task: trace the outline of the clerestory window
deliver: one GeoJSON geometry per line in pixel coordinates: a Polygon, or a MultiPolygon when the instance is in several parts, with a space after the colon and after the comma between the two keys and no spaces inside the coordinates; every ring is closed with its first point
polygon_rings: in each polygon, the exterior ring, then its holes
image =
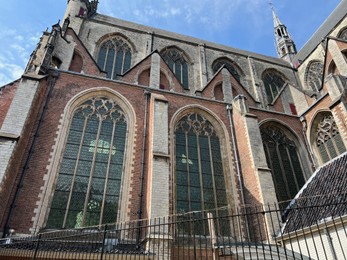
{"type": "Polygon", "coordinates": [[[117,221],[117,213],[119,209],[119,205],[127,127],[127,122],[122,110],[113,100],[102,97],[97,97],[87,100],[75,109],[71,122],[54,192],[53,200],[51,204],[50,211],[47,223],[47,228],[74,228],[101,224],[113,222],[117,221]]]}
{"type": "Polygon", "coordinates": [[[98,66],[107,73],[107,78],[116,79],[118,75],[122,75],[129,70],[131,65],[132,53],[131,49],[129,45],[125,40],[120,37],[116,37],[108,40],[101,45],[97,61],[98,66]]]}
{"type": "Polygon", "coordinates": [[[347,41],[347,28],[346,28],[342,30],[339,34],[338,38],[343,39],[341,40],[347,41]]]}
{"type": "Polygon", "coordinates": [[[265,87],[265,91],[267,96],[268,103],[272,103],[273,101],[284,86],[285,82],[281,76],[277,73],[275,71],[269,70],[263,74],[262,79],[265,87]]]}
{"type": "Polygon", "coordinates": [[[184,56],[182,52],[175,48],[168,48],[162,53],[162,57],[173,72],[183,87],[183,88],[188,90],[189,88],[188,75],[188,63],[184,56]]]}
{"type": "Polygon", "coordinates": [[[214,62],[212,69],[214,74],[224,65],[235,78],[239,81],[240,81],[240,75],[238,71],[232,63],[232,62],[227,59],[223,58],[222,59],[218,59],[218,60],[214,62]]]}

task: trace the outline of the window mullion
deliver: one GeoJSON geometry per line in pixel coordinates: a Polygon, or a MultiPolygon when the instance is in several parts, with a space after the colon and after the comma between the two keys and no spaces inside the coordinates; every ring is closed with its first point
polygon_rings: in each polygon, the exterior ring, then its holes
{"type": "Polygon", "coordinates": [[[190,183],[190,179],[189,162],[189,151],[188,146],[189,148],[188,138],[188,134],[186,131],[185,135],[186,143],[186,164],[187,176],[188,196],[188,204],[189,212],[192,211],[191,208],[191,200],[190,183]]]}
{"type": "Polygon", "coordinates": [[[115,54],[113,60],[112,66],[112,70],[111,75],[113,76],[111,76],[112,78],[110,79],[115,79],[117,75],[118,74],[114,75],[114,73],[117,71],[116,66],[116,61],[118,54],[119,50],[115,47],[114,52],[115,50],[115,54]]]}
{"type": "Polygon", "coordinates": [[[203,212],[205,208],[204,205],[204,197],[203,184],[202,173],[201,160],[200,149],[199,136],[200,135],[196,134],[197,146],[198,163],[199,175],[200,186],[201,200],[201,209],[203,212]]]}
{"type": "Polygon", "coordinates": [[[73,190],[77,173],[77,169],[79,164],[79,160],[83,144],[86,126],[89,118],[85,117],[80,143],[75,165],[73,176],[71,183],[70,190],[67,203],[66,209],[64,217],[63,224],[62,228],[65,228],[68,215],[70,207],[73,190]]]}
{"type": "Polygon", "coordinates": [[[105,56],[104,60],[105,58],[104,63],[104,65],[102,69],[103,69],[105,72],[106,68],[108,57],[109,52],[110,48],[108,47],[107,47],[105,56]]]}
{"type": "Polygon", "coordinates": [[[94,169],[97,151],[98,149],[98,145],[101,129],[102,123],[102,119],[100,116],[99,121],[99,123],[97,135],[95,143],[95,148],[94,150],[92,162],[90,172],[88,184],[85,201],[84,202],[84,206],[82,220],[82,226],[86,225],[85,224],[85,220],[88,204],[90,193],[92,182],[93,177],[94,173],[94,169]]]}
{"type": "Polygon", "coordinates": [[[297,188],[296,193],[298,192],[300,188],[297,180],[294,167],[292,161],[290,154],[290,153],[287,146],[285,147],[286,149],[287,157],[288,157],[291,169],[292,174],[295,182],[296,188],[297,188]]]}
{"type": "Polygon", "coordinates": [[[279,160],[279,162],[281,170],[281,174],[283,178],[284,181],[283,181],[285,185],[287,197],[290,198],[291,198],[291,195],[290,194],[288,185],[285,171],[283,164],[283,160],[280,153],[279,149],[279,145],[280,144],[276,143],[276,152],[278,156],[279,160]]]}
{"type": "Polygon", "coordinates": [[[325,149],[329,158],[330,161],[332,158],[333,158],[331,154],[331,150],[330,152],[328,145],[327,147],[327,142],[326,141],[322,144],[324,145],[324,149],[325,149]]]}
{"type": "Polygon", "coordinates": [[[217,220],[217,231],[218,233],[222,230],[220,228],[219,215],[217,199],[217,194],[215,180],[215,176],[213,164],[213,160],[212,149],[210,136],[208,136],[209,153],[210,159],[211,168],[212,182],[214,195],[215,211],[216,216],[215,216],[217,220]]]}
{"type": "Polygon", "coordinates": [[[127,53],[125,49],[123,47],[123,53],[122,62],[121,69],[121,73],[124,74],[124,69],[125,57],[126,53],[127,53]]]}
{"type": "Polygon", "coordinates": [[[112,136],[111,138],[109,152],[108,161],[107,165],[105,181],[104,188],[102,203],[101,207],[101,211],[100,216],[99,225],[102,225],[104,209],[106,198],[107,188],[109,176],[110,170],[110,166],[112,153],[114,140],[115,130],[116,124],[117,123],[113,122],[112,136]]]}

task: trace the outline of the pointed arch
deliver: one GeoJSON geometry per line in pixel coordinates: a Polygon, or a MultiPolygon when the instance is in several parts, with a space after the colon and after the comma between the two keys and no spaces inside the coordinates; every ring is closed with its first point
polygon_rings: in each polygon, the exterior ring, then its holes
{"type": "Polygon", "coordinates": [[[338,38],[343,40],[346,41],[347,41],[347,27],[343,27],[345,28],[342,28],[338,34],[338,38]]]}
{"type": "Polygon", "coordinates": [[[330,111],[319,111],[315,116],[312,122],[310,130],[310,141],[311,145],[321,164],[325,163],[345,152],[346,148],[341,136],[338,128],[334,118],[330,111]]]}
{"type": "MultiPolygon", "coordinates": [[[[197,211],[205,215],[207,210],[212,211],[218,216],[224,214],[230,209],[235,207],[235,184],[231,182],[231,166],[229,161],[230,155],[229,141],[226,132],[226,128],[217,117],[201,106],[190,106],[182,109],[175,114],[171,122],[173,141],[173,180],[174,208],[175,213],[180,214],[185,214],[189,212],[197,211]]],[[[222,221],[218,221],[217,226],[217,232],[221,234],[225,231],[229,230],[230,226],[222,221]]],[[[198,233],[203,231],[207,226],[203,224],[195,228],[198,233]]]]}
{"type": "Polygon", "coordinates": [[[308,176],[305,176],[305,161],[306,156],[303,156],[303,152],[299,141],[295,134],[287,127],[281,123],[271,120],[264,122],[260,125],[260,130],[264,147],[265,154],[268,166],[271,170],[272,177],[275,188],[277,200],[284,209],[288,204],[296,195],[305,183],[308,176]]]}
{"type": "Polygon", "coordinates": [[[106,77],[111,79],[115,79],[119,76],[123,75],[127,71],[129,70],[132,64],[132,57],[135,51],[134,46],[128,39],[128,38],[120,34],[110,34],[112,35],[107,35],[101,38],[97,44],[98,48],[97,55],[97,63],[100,68],[107,73],[106,77]]]}
{"type": "Polygon", "coordinates": [[[63,228],[96,225],[109,222],[123,221],[127,220],[127,205],[129,198],[132,154],[134,139],[135,113],[129,102],[122,96],[111,89],[99,87],[82,92],[74,97],[66,106],[51,164],[46,178],[45,189],[47,193],[42,194],[43,201],[42,205],[49,208],[39,210],[44,213],[37,216],[37,226],[51,228],[63,228]]]}
{"type": "Polygon", "coordinates": [[[160,53],[162,57],[174,74],[183,87],[184,89],[189,90],[189,78],[190,62],[191,64],[190,59],[186,53],[182,50],[179,48],[175,46],[169,46],[162,50],[160,53]]]}
{"type": "Polygon", "coordinates": [[[322,79],[324,66],[322,62],[318,60],[312,60],[314,61],[310,61],[310,62],[306,69],[305,74],[305,83],[307,87],[313,91],[318,92],[322,87],[322,79]]]}
{"type": "Polygon", "coordinates": [[[240,67],[233,61],[226,57],[222,57],[217,59],[212,63],[212,69],[214,74],[224,65],[235,78],[240,82],[241,82],[244,75],[244,74],[240,67]]]}
{"type": "Polygon", "coordinates": [[[286,79],[281,73],[274,69],[268,69],[263,72],[262,76],[262,80],[264,85],[268,103],[272,103],[273,101],[277,96],[280,92],[284,86],[286,82],[286,79]]]}

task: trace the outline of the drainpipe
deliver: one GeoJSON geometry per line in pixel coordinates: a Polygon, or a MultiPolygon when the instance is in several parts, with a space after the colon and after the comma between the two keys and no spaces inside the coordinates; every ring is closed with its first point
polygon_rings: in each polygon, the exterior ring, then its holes
{"type": "Polygon", "coordinates": [[[140,184],[139,201],[138,205],[137,218],[137,230],[136,245],[139,246],[139,242],[141,234],[141,229],[140,229],[142,214],[143,191],[144,170],[145,164],[145,149],[147,133],[147,119],[148,101],[151,94],[150,90],[145,90],[144,92],[145,98],[145,102],[144,107],[145,105],[144,114],[143,135],[142,149],[141,162],[140,184]]]}
{"type": "Polygon", "coordinates": [[[49,81],[49,89],[48,89],[46,97],[44,101],[44,105],[42,109],[38,123],[33,136],[33,140],[30,146],[29,152],[22,169],[20,172],[20,178],[15,191],[14,197],[10,206],[10,209],[5,222],[4,229],[3,238],[5,238],[8,234],[10,229],[12,229],[9,225],[10,220],[13,214],[19,194],[23,185],[24,178],[27,172],[28,165],[31,158],[33,154],[35,146],[35,141],[42,123],[47,108],[48,102],[49,98],[50,100],[51,93],[58,77],[60,72],[56,71],[51,71],[50,76],[52,77],[49,81]]]}
{"type": "MultiPolygon", "coordinates": [[[[245,205],[244,188],[244,187],[241,174],[241,170],[240,166],[238,150],[237,148],[235,135],[235,131],[232,118],[232,109],[233,109],[232,105],[227,105],[226,107],[229,123],[231,135],[233,146],[233,150],[235,161],[236,168],[239,185],[240,189],[241,197],[241,201],[243,205],[245,205]]],[[[249,239],[250,237],[250,235],[248,221],[246,217],[245,219],[246,229],[248,237],[249,239]]]]}

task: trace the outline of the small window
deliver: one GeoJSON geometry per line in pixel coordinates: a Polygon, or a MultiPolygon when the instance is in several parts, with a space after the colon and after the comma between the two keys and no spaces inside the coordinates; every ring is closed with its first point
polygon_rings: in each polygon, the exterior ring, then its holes
{"type": "Polygon", "coordinates": [[[73,56],[69,69],[71,71],[78,72],[78,73],[82,71],[83,64],[83,60],[81,56],[78,53],[74,52],[73,56]]]}
{"type": "Polygon", "coordinates": [[[224,100],[224,96],[223,91],[222,84],[218,84],[214,89],[214,96],[216,100],[224,101],[222,100],[224,100]]]}

